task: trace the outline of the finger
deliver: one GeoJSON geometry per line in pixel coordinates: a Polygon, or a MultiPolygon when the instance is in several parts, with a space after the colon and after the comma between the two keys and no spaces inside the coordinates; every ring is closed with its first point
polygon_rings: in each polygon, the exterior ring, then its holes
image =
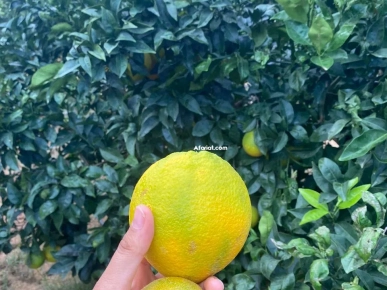
{"type": "Polygon", "coordinates": [[[147,285],[155,280],[156,280],[156,278],[153,272],[152,272],[150,264],[148,263],[146,259],[143,259],[138,268],[135,275],[130,289],[133,290],[140,290],[144,288],[147,285]]]}
{"type": "Polygon", "coordinates": [[[206,279],[206,280],[201,283],[200,284],[201,288],[205,290],[224,290],[224,285],[222,281],[217,278],[213,276],[206,279]]]}
{"type": "Polygon", "coordinates": [[[136,208],[134,218],[129,229],[120,243],[107,268],[99,280],[94,290],[104,290],[108,289],[123,290],[131,289],[132,281],[143,258],[149,248],[153,238],[154,232],[154,223],[153,216],[149,208],[143,205],[141,205],[136,208]]]}
{"type": "Polygon", "coordinates": [[[156,279],[164,278],[164,276],[162,274],[158,273],[155,275],[156,279]]]}

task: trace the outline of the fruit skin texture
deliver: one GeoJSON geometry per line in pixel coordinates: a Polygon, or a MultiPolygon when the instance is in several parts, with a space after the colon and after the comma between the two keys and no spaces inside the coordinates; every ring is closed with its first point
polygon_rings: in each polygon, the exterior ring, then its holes
{"type": "Polygon", "coordinates": [[[243,138],[242,141],[242,146],[246,153],[251,156],[254,157],[259,157],[263,155],[261,151],[260,151],[258,147],[255,143],[254,138],[254,131],[249,131],[251,132],[246,133],[243,138]]]}
{"type": "Polygon", "coordinates": [[[252,206],[251,208],[252,210],[251,227],[251,228],[255,228],[253,227],[257,226],[259,220],[259,216],[258,211],[256,207],[252,206]]]}
{"type": "Polygon", "coordinates": [[[155,269],[165,276],[182,277],[198,283],[215,274],[227,266],[236,256],[242,248],[248,235],[251,223],[251,204],[247,188],[242,179],[229,163],[212,153],[204,151],[200,152],[189,151],[185,152],[173,153],[155,163],[144,173],[135,187],[130,206],[129,221],[133,220],[135,207],[141,204],[148,206],[153,212],[155,224],[155,233],[154,238],[146,258],[155,269]]]}
{"type": "Polygon", "coordinates": [[[143,290],[201,290],[201,288],[196,284],[186,279],[178,277],[165,277],[167,278],[162,278],[154,281],[146,286],[143,290]]]}
{"type": "Polygon", "coordinates": [[[45,261],[45,257],[43,252],[42,251],[38,251],[30,254],[29,255],[27,258],[27,262],[26,263],[29,268],[33,269],[37,269],[43,265],[45,261]]]}

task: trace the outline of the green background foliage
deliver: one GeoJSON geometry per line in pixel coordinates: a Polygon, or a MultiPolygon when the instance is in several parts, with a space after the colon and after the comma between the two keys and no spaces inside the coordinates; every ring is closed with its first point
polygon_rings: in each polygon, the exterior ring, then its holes
{"type": "Polygon", "coordinates": [[[215,152],[233,165],[246,183],[254,206],[258,208],[261,218],[258,226],[252,229],[243,250],[227,268],[218,274],[228,289],[352,289],[385,289],[387,285],[387,238],[384,234],[387,185],[387,114],[386,83],[387,51],[386,25],[387,3],[383,0],[280,0],[276,2],[260,0],[132,0],[128,1],[21,0],[4,2],[10,11],[0,23],[0,171],[1,196],[0,251],[11,252],[10,238],[14,235],[13,220],[24,211],[28,224],[20,233],[24,252],[34,252],[44,243],[54,242],[62,247],[55,255],[57,260],[48,273],[64,275],[70,271],[86,283],[104,269],[128,226],[128,210],[132,191],[141,174],[154,162],[173,152],[191,150],[197,145],[228,145],[228,150],[215,152]],[[248,156],[241,147],[243,133],[254,130],[255,142],[265,156],[257,159],[248,156]],[[87,230],[90,215],[107,220],[98,227],[87,230]],[[155,56],[157,63],[152,69],[143,63],[146,52],[155,56]],[[128,63],[131,69],[133,78],[127,71],[128,63]]]}

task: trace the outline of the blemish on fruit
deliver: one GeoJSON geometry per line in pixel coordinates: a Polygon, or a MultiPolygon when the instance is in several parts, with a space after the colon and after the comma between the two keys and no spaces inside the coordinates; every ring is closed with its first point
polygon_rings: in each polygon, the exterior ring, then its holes
{"type": "Polygon", "coordinates": [[[148,190],[149,189],[144,189],[140,194],[141,197],[143,197],[147,194],[148,190]]]}
{"type": "Polygon", "coordinates": [[[189,245],[189,253],[192,254],[196,252],[197,246],[195,242],[193,241],[191,241],[189,245]]]}

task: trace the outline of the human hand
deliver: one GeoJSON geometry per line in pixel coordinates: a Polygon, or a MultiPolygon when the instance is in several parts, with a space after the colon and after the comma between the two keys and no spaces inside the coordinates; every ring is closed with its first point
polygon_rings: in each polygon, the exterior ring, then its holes
{"type": "MultiPolygon", "coordinates": [[[[140,290],[153,281],[162,277],[160,274],[154,275],[149,264],[144,258],[151,244],[154,233],[154,221],[152,213],[150,209],[143,205],[136,207],[134,219],[128,231],[121,241],[108,266],[95,286],[93,290],[107,290],[111,289],[118,290],[140,290]]],[[[222,282],[215,277],[210,277],[200,284],[201,288],[205,290],[223,290],[224,286],[222,282]]]]}

